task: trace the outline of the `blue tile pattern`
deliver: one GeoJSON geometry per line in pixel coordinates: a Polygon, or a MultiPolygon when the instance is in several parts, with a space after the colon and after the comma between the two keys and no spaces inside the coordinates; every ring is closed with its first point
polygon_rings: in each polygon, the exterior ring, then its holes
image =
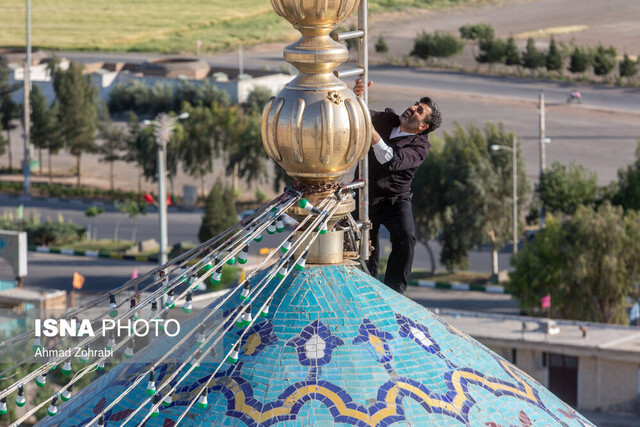
{"type": "MultiPolygon", "coordinates": [[[[207,324],[207,334],[222,323],[231,327],[213,354],[177,388],[170,406],[160,408],[160,415],[147,421],[146,426],[171,427],[212,373],[219,369],[214,379],[207,384],[209,405],[206,409],[192,408],[180,425],[251,426],[347,425],[366,426],[408,425],[431,426],[483,426],[504,427],[528,424],[535,426],[591,426],[589,422],[526,374],[422,307],[403,297],[353,266],[309,266],[302,272],[294,272],[274,295],[267,318],[255,317],[259,308],[271,294],[258,295],[253,302],[255,323],[245,330],[231,325],[240,303],[239,298],[228,302],[207,324]],[[222,358],[241,337],[240,358],[236,364],[225,363],[222,358]]],[[[124,390],[152,361],[168,351],[174,341],[160,340],[147,347],[129,362],[120,364],[59,408],[58,415],[44,420],[41,425],[82,426],[124,390]]],[[[144,381],[106,415],[108,426],[127,416],[147,398],[144,381]]],[[[156,368],[156,384],[160,385],[195,347],[195,338],[184,350],[156,368]]],[[[195,318],[183,324],[183,330],[194,327],[199,320],[195,318]]],[[[135,426],[149,409],[144,409],[132,419],[135,426]]],[[[275,280],[268,288],[275,289],[275,280]]]]}

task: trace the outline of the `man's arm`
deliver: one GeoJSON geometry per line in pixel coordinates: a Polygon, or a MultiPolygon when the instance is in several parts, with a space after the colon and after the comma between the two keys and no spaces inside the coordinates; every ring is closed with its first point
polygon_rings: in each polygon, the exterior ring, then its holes
{"type": "Polygon", "coordinates": [[[425,160],[428,152],[428,143],[420,143],[421,138],[417,137],[415,142],[407,145],[395,150],[391,147],[387,145],[374,128],[372,128],[372,138],[371,142],[375,157],[381,165],[390,171],[399,171],[416,168],[425,160]]]}

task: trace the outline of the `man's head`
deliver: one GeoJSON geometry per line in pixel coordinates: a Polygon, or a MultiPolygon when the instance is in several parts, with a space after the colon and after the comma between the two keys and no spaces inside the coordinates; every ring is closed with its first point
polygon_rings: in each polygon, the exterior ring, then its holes
{"type": "Polygon", "coordinates": [[[406,132],[420,134],[427,134],[438,128],[441,124],[442,119],[440,110],[436,104],[428,97],[424,97],[413,105],[406,109],[404,113],[400,116],[401,130],[406,132]]]}

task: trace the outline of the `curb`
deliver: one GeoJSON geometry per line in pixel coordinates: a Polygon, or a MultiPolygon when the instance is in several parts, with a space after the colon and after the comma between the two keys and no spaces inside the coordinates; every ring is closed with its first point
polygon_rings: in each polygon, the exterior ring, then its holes
{"type": "Polygon", "coordinates": [[[126,255],[115,252],[93,251],[88,250],[86,251],[75,250],[67,248],[58,248],[42,246],[37,246],[29,245],[27,250],[34,252],[56,254],[97,258],[103,258],[125,260],[141,262],[158,262],[159,258],[156,256],[144,256],[126,255]]]}
{"type": "Polygon", "coordinates": [[[464,291],[470,291],[503,294],[510,294],[505,290],[504,286],[498,285],[488,285],[484,286],[461,283],[453,282],[455,283],[437,282],[425,280],[419,280],[416,282],[411,282],[408,284],[419,287],[425,287],[437,289],[442,289],[464,291]]]}

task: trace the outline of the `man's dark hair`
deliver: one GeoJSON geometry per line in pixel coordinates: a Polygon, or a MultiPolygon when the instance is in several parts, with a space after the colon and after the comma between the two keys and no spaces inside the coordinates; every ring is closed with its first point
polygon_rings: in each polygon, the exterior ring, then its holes
{"type": "Polygon", "coordinates": [[[428,128],[421,134],[427,134],[435,130],[440,127],[442,120],[442,115],[440,110],[436,103],[429,97],[422,97],[419,102],[429,107],[432,113],[425,118],[424,123],[428,125],[428,128]]]}

